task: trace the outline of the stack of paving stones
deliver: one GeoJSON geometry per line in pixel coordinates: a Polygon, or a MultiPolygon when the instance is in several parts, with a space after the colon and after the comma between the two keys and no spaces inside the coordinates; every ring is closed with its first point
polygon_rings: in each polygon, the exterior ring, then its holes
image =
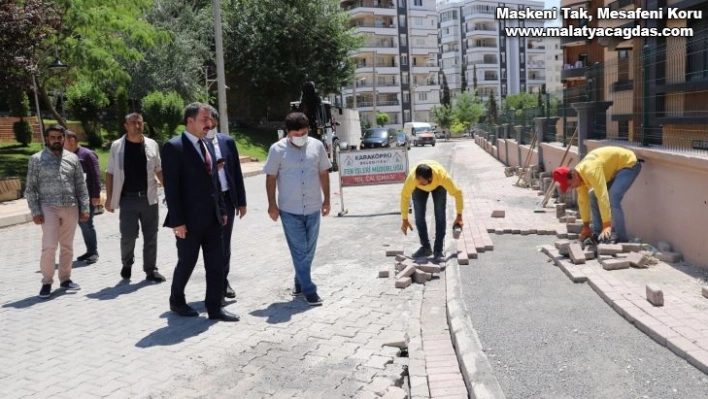
{"type": "MultiPolygon", "coordinates": [[[[435,276],[439,276],[442,269],[440,265],[435,264],[425,261],[418,260],[416,261],[404,255],[403,250],[389,250],[385,252],[387,257],[395,257],[395,261],[393,269],[395,280],[395,287],[404,289],[412,285],[413,282],[420,284],[424,284],[429,281],[435,276]]],[[[392,274],[389,266],[383,266],[379,269],[378,278],[389,278],[392,274]]]]}

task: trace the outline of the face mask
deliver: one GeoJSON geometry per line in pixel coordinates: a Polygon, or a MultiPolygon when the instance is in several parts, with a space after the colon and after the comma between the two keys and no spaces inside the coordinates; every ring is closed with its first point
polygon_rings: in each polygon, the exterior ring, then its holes
{"type": "Polygon", "coordinates": [[[208,139],[212,139],[216,137],[216,133],[217,131],[216,129],[212,129],[207,132],[206,136],[208,139]]]}
{"type": "Polygon", "coordinates": [[[291,137],[291,143],[297,147],[302,147],[306,145],[307,143],[307,136],[301,136],[297,137],[291,137]]]}

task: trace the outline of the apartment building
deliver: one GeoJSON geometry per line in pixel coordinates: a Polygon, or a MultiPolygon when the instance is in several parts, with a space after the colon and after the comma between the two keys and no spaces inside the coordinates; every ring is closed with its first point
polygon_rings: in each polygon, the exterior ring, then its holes
{"type": "Polygon", "coordinates": [[[441,71],[445,76],[451,95],[458,94],[463,88],[472,89],[476,80],[478,93],[485,98],[493,91],[498,98],[521,92],[538,92],[546,82],[546,45],[543,39],[523,37],[509,37],[505,35],[504,27],[542,27],[544,22],[540,20],[496,20],[495,15],[496,7],[508,7],[521,10],[527,8],[544,10],[544,2],[527,0],[494,1],[474,0],[465,0],[457,2],[442,2],[437,5],[440,23],[439,32],[439,40],[441,59],[441,71]]]}
{"type": "Polygon", "coordinates": [[[437,30],[438,24],[435,0],[341,0],[339,5],[351,15],[351,26],[366,37],[365,45],[351,54],[357,64],[354,83],[348,87],[343,88],[340,100],[345,106],[358,109],[362,121],[367,120],[374,124],[378,113],[388,113],[389,125],[399,127],[408,121],[431,121],[431,107],[439,104],[438,55],[437,30]]]}
{"type": "Polygon", "coordinates": [[[563,88],[563,84],[561,80],[561,72],[564,64],[563,57],[563,51],[560,42],[560,38],[549,37],[543,39],[544,45],[546,50],[545,57],[545,65],[546,69],[545,73],[546,79],[546,88],[549,93],[561,93],[563,88]]]}

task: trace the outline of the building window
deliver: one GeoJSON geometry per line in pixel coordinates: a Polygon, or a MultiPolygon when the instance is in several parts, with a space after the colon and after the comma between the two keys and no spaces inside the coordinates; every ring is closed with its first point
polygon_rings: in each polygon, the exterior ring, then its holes
{"type": "Polygon", "coordinates": [[[399,18],[399,23],[400,27],[406,27],[406,19],[405,15],[400,15],[399,18]]]}
{"type": "Polygon", "coordinates": [[[414,6],[422,6],[423,0],[414,0],[414,6]]]}
{"type": "Polygon", "coordinates": [[[702,19],[700,20],[689,20],[688,25],[696,33],[694,37],[687,38],[686,59],[686,81],[702,80],[708,78],[708,20],[702,19]]]}
{"type": "Polygon", "coordinates": [[[401,78],[402,84],[408,84],[409,82],[409,76],[408,72],[403,72],[401,78]]]}
{"type": "Polygon", "coordinates": [[[617,81],[620,82],[629,81],[629,50],[618,50],[618,77],[617,81]]]}
{"type": "Polygon", "coordinates": [[[418,100],[421,101],[427,101],[428,98],[427,95],[429,93],[425,92],[421,92],[419,93],[418,94],[418,100]]]}
{"type": "Polygon", "coordinates": [[[400,37],[400,45],[405,47],[406,45],[407,47],[407,35],[405,34],[401,34],[400,37]]]}
{"type": "Polygon", "coordinates": [[[410,101],[410,92],[408,91],[403,91],[402,96],[404,104],[405,103],[409,103],[410,101]]]}
{"type": "Polygon", "coordinates": [[[629,136],[629,121],[619,121],[618,124],[618,139],[627,140],[628,140],[629,136]]]}
{"type": "Polygon", "coordinates": [[[404,122],[409,122],[411,121],[410,110],[404,110],[404,122]]]}
{"type": "Polygon", "coordinates": [[[414,25],[417,26],[422,26],[424,23],[424,19],[422,18],[413,18],[414,25]]]}
{"type": "Polygon", "coordinates": [[[401,65],[408,65],[408,54],[402,54],[400,57],[401,61],[401,65]]]}

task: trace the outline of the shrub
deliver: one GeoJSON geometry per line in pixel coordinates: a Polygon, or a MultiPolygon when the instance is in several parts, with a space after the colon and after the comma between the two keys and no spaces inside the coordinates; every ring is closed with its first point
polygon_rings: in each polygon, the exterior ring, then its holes
{"type": "Polygon", "coordinates": [[[33,130],[29,122],[23,119],[13,124],[13,129],[15,140],[23,146],[27,148],[31,142],[33,134],[33,130]]]}
{"type": "Polygon", "coordinates": [[[86,81],[79,81],[68,88],[66,95],[68,108],[70,109],[74,117],[79,120],[86,135],[90,148],[99,148],[103,145],[101,136],[99,115],[103,108],[109,104],[109,100],[105,94],[86,81]]]}
{"type": "Polygon", "coordinates": [[[178,93],[173,91],[166,94],[156,91],[145,96],[142,100],[142,107],[144,119],[148,126],[148,135],[158,141],[161,142],[174,135],[175,131],[182,121],[184,106],[184,101],[178,93]]]}

